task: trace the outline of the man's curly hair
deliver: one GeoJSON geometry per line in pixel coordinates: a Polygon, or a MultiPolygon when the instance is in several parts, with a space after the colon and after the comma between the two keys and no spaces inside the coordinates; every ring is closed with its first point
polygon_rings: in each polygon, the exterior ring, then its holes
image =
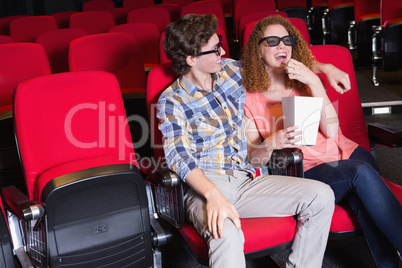
{"type": "Polygon", "coordinates": [[[189,14],[182,17],[175,22],[169,24],[165,30],[165,37],[163,43],[163,48],[168,59],[172,61],[173,68],[175,72],[181,75],[187,74],[190,70],[190,67],[186,61],[187,56],[194,56],[199,53],[201,48],[208,43],[209,39],[217,32],[218,23],[217,18],[213,15],[203,15],[189,14]]]}
{"type": "MultiPolygon", "coordinates": [[[[273,16],[269,16],[263,19],[256,24],[249,38],[246,49],[242,55],[242,65],[241,72],[244,82],[246,90],[251,91],[263,92],[268,90],[270,86],[270,79],[265,69],[264,63],[261,57],[260,41],[264,36],[264,32],[269,25],[282,25],[291,36],[296,36],[297,40],[292,49],[292,58],[305,64],[308,68],[312,69],[313,61],[312,54],[307,44],[300,33],[289,21],[289,20],[279,15],[275,15],[273,16]]],[[[296,80],[290,80],[286,75],[286,88],[296,88],[309,94],[309,90],[308,86],[296,80]]]]}

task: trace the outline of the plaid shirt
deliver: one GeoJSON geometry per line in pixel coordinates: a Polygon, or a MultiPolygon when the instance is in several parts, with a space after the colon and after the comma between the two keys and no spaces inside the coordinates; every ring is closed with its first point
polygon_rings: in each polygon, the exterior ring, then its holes
{"type": "Polygon", "coordinates": [[[175,172],[184,180],[193,169],[209,169],[214,170],[221,174],[235,175],[234,170],[244,170],[254,175],[254,169],[247,161],[247,145],[245,133],[244,108],[245,100],[245,92],[239,70],[239,62],[229,59],[222,59],[222,68],[220,72],[213,74],[213,91],[201,90],[192,84],[183,76],[178,79],[161,94],[157,107],[158,111],[157,116],[160,121],[159,128],[162,133],[165,156],[169,168],[175,172]]]}

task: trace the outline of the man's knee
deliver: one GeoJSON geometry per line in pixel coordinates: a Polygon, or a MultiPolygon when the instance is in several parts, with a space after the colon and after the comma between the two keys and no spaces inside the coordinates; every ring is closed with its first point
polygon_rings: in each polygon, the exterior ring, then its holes
{"type": "Polygon", "coordinates": [[[324,183],[318,182],[317,180],[317,183],[310,189],[314,192],[315,196],[313,200],[312,201],[312,206],[316,208],[316,210],[324,210],[328,211],[332,213],[334,209],[335,205],[335,198],[334,193],[330,186],[324,183]]]}
{"type": "Polygon", "coordinates": [[[242,231],[237,229],[231,220],[227,218],[224,224],[224,238],[215,239],[211,236],[208,241],[209,249],[210,266],[225,267],[244,267],[245,263],[244,252],[244,245],[245,239],[242,231]]]}

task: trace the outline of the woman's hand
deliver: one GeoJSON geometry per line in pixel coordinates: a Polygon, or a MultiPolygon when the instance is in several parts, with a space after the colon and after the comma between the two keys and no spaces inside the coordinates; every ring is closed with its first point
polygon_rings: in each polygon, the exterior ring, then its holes
{"type": "Polygon", "coordinates": [[[299,147],[294,143],[296,143],[302,139],[302,131],[296,131],[297,128],[298,130],[298,126],[292,126],[278,131],[274,133],[266,139],[263,142],[263,144],[272,150],[276,150],[286,148],[292,148],[299,147]]]}
{"type": "Polygon", "coordinates": [[[288,63],[285,69],[286,69],[286,73],[288,74],[289,79],[294,79],[299,81],[310,86],[313,83],[321,83],[321,82],[318,76],[306,66],[302,63],[294,59],[291,59],[288,63]]]}

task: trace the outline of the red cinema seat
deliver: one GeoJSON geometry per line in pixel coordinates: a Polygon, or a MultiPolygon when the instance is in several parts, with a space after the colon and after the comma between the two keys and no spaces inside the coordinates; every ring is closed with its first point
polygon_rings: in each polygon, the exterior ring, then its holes
{"type": "Polygon", "coordinates": [[[51,72],[47,56],[44,49],[41,45],[34,43],[9,43],[0,45],[0,57],[1,61],[0,68],[0,156],[0,171],[1,175],[0,184],[3,186],[14,185],[23,191],[26,191],[26,187],[22,172],[15,139],[13,119],[13,111],[12,103],[14,91],[18,84],[22,82],[33,78],[50,74],[51,72]]]}
{"type": "Polygon", "coordinates": [[[89,34],[105,33],[111,28],[115,25],[115,21],[113,17],[109,12],[105,11],[89,11],[87,12],[79,12],[74,14],[70,16],[69,28],[76,28],[83,29],[89,34]]]}
{"type": "Polygon", "coordinates": [[[135,9],[147,7],[155,4],[153,0],[140,0],[142,1],[134,0],[123,0],[122,2],[122,6],[125,7],[129,8],[130,10],[135,9]]]}
{"type": "Polygon", "coordinates": [[[276,4],[274,0],[239,0],[235,2],[234,9],[234,20],[233,18],[234,23],[235,35],[237,39],[238,39],[241,34],[239,31],[239,27],[240,19],[245,15],[257,12],[265,11],[269,12],[276,11],[276,4]]]}
{"type": "Polygon", "coordinates": [[[307,4],[305,0],[277,0],[277,7],[279,11],[282,11],[287,13],[289,17],[294,17],[306,20],[307,14],[307,4]]]}
{"type": "Polygon", "coordinates": [[[139,23],[129,23],[113,26],[108,32],[122,32],[132,34],[139,47],[142,57],[144,65],[145,70],[148,71],[153,67],[159,64],[159,59],[158,55],[159,47],[159,39],[160,35],[158,27],[154,24],[145,22],[143,23],[137,22],[139,23]]]}
{"type": "Polygon", "coordinates": [[[374,85],[379,85],[376,77],[377,67],[382,65],[383,71],[395,71],[402,67],[402,53],[401,49],[402,43],[402,2],[398,1],[382,0],[380,10],[380,19],[381,23],[375,30],[373,37],[373,79],[374,85]]]}
{"type": "Polygon", "coordinates": [[[50,16],[26,16],[28,17],[23,17],[15,19],[10,22],[10,36],[13,38],[14,42],[34,42],[36,37],[41,33],[46,31],[58,29],[58,26],[54,17],[50,16]]]}
{"type": "Polygon", "coordinates": [[[357,48],[358,55],[358,59],[359,65],[369,66],[372,62],[372,41],[373,31],[372,29],[374,25],[380,25],[380,0],[354,0],[354,20],[350,24],[348,32],[348,37],[349,49],[353,50],[357,48]]]}
{"type": "Polygon", "coordinates": [[[63,11],[59,12],[56,12],[51,14],[50,16],[52,16],[56,19],[56,23],[57,23],[59,29],[65,28],[69,28],[69,24],[70,16],[73,14],[78,13],[78,11],[63,11]]]}
{"type": "Polygon", "coordinates": [[[78,29],[70,28],[63,28],[42,33],[36,38],[35,42],[42,45],[46,52],[48,58],[52,73],[69,72],[68,57],[68,51],[70,42],[75,39],[84,36],[88,34],[85,30],[77,28],[78,29]]]}
{"type": "Polygon", "coordinates": [[[201,1],[199,2],[194,2],[188,5],[184,6],[181,10],[181,16],[183,16],[187,14],[212,14],[216,16],[218,20],[218,25],[222,27],[226,34],[227,30],[226,21],[223,11],[221,3],[218,1],[201,1]]]}
{"type": "Polygon", "coordinates": [[[18,18],[28,16],[30,15],[11,15],[9,16],[8,16],[0,18],[0,35],[10,35],[9,26],[10,28],[10,22],[15,19],[18,18]]]}
{"type": "MultiPolygon", "coordinates": [[[[379,137],[375,133],[378,129],[376,125],[369,125],[367,129],[359,95],[353,63],[351,55],[347,48],[335,45],[318,45],[310,47],[313,54],[319,62],[331,63],[336,67],[347,73],[351,82],[351,89],[345,94],[340,94],[333,89],[328,82],[325,75],[319,74],[327,90],[328,96],[334,105],[337,112],[342,133],[348,138],[354,141],[364,148],[370,151],[371,149],[370,140],[374,145],[379,140],[387,140],[386,146],[393,146],[388,144],[396,141],[402,144],[400,137],[396,139],[384,133],[379,137]]],[[[353,236],[359,233],[360,226],[354,213],[347,204],[336,206],[330,230],[330,238],[341,238],[353,236]]],[[[401,203],[402,201],[402,186],[392,183],[384,178],[385,181],[401,203]]]]}
{"type": "Polygon", "coordinates": [[[74,267],[123,267],[127,266],[152,267],[154,263],[150,218],[147,196],[147,187],[138,168],[119,85],[114,75],[106,72],[96,71],[62,73],[39,77],[20,83],[15,91],[14,102],[14,117],[16,137],[28,191],[28,195],[24,195],[13,186],[2,188],[1,194],[13,214],[8,218],[8,222],[25,228],[9,228],[12,234],[19,230],[23,235],[12,241],[26,246],[26,252],[22,250],[19,260],[29,261],[37,267],[61,267],[65,265],[74,267]],[[37,213],[27,216],[23,211],[34,209],[37,213]]]}
{"type": "Polygon", "coordinates": [[[169,12],[166,8],[160,7],[147,7],[145,8],[135,9],[130,11],[127,16],[127,23],[146,22],[153,23],[157,25],[160,33],[163,32],[166,27],[171,21],[169,12]]]}
{"type": "Polygon", "coordinates": [[[126,97],[134,95],[144,95],[146,86],[146,75],[141,53],[133,35],[131,34],[114,32],[116,33],[107,33],[85,36],[74,40],[70,42],[69,53],[69,66],[70,72],[89,71],[106,71],[114,74],[118,81],[121,89],[121,93],[126,97]]]}
{"type": "Polygon", "coordinates": [[[83,12],[90,11],[98,11],[103,10],[110,9],[115,7],[114,2],[111,0],[99,0],[97,1],[91,0],[87,1],[82,3],[82,10],[83,12]]]}

